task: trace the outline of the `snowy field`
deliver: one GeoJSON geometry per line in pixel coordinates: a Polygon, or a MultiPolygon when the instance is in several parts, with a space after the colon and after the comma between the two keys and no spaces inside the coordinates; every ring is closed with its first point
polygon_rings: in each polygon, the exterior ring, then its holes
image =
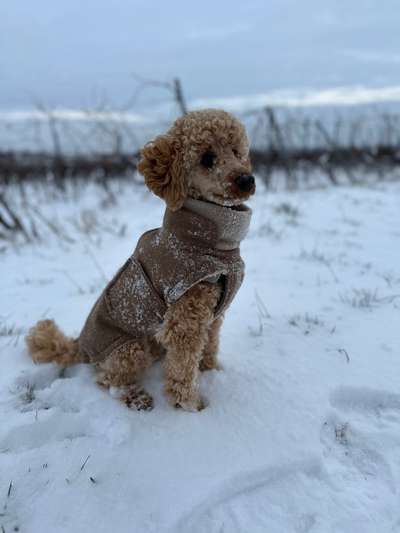
{"type": "Polygon", "coordinates": [[[140,188],[113,185],[117,203],[91,187],[82,196],[50,201],[45,191],[36,199],[51,224],[43,223],[41,245],[0,245],[0,531],[42,532],[239,533],[400,533],[400,183],[393,183],[365,188],[346,188],[289,193],[264,193],[261,187],[251,204],[254,210],[251,231],[241,250],[247,265],[247,277],[225,320],[220,351],[222,369],[202,375],[202,390],[209,407],[196,414],[171,409],[161,393],[161,365],[153,368],[145,383],[155,398],[155,408],[150,412],[132,412],[94,384],[92,369],[84,364],[65,371],[52,365],[36,366],[28,358],[22,337],[30,326],[42,317],[54,317],[65,332],[76,335],[103,285],[129,255],[142,231],[159,225],[164,205],[140,188]]]}

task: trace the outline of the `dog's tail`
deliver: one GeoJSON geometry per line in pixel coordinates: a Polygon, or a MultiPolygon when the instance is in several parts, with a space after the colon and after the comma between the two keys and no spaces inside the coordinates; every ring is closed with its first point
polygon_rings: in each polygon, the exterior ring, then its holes
{"type": "Polygon", "coordinates": [[[55,362],[64,367],[73,365],[82,361],[78,349],[78,339],[74,339],[70,337],[65,336],[57,326],[53,320],[41,320],[33,327],[29,331],[25,339],[31,356],[34,362],[41,363],[55,362]]]}

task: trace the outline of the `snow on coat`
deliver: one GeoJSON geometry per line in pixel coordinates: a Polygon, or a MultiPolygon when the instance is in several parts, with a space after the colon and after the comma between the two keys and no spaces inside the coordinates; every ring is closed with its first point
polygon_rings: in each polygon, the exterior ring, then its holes
{"type": "Polygon", "coordinates": [[[223,314],[229,306],[241,285],[244,275],[244,263],[240,255],[240,242],[247,232],[252,211],[243,205],[238,208],[223,207],[196,200],[188,200],[180,211],[166,210],[162,227],[147,232],[142,235],[133,254],[111,280],[95,304],[87,319],[79,339],[80,351],[84,358],[91,362],[101,362],[114,350],[130,340],[154,335],[161,326],[166,310],[191,288],[202,281],[222,283],[222,294],[215,310],[215,319],[223,314]]]}

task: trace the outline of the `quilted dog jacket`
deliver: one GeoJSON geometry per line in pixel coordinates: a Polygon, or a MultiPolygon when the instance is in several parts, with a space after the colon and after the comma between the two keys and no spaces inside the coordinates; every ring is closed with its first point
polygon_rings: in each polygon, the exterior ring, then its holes
{"type": "Polygon", "coordinates": [[[241,285],[244,275],[244,264],[240,255],[239,244],[247,232],[252,211],[243,205],[238,208],[223,207],[191,199],[186,202],[183,208],[175,212],[166,209],[162,227],[147,232],[142,235],[133,254],[111,280],[95,304],[87,319],[79,338],[79,349],[85,361],[92,362],[101,362],[116,348],[133,339],[154,335],[161,326],[166,310],[193,286],[203,281],[221,283],[223,291],[215,311],[216,319],[227,309],[241,285]]]}

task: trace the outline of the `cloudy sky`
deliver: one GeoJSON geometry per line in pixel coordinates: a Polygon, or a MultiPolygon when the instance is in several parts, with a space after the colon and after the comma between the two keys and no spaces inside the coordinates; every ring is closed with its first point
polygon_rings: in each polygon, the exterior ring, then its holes
{"type": "MultiPolygon", "coordinates": [[[[245,96],[283,89],[318,88],[358,85],[370,87],[387,87],[400,85],[400,5],[398,0],[253,0],[237,2],[233,0],[176,1],[130,0],[3,0],[0,4],[0,109],[21,109],[38,102],[48,105],[73,108],[94,105],[104,98],[112,105],[122,105],[134,94],[136,85],[134,74],[158,80],[167,80],[178,75],[182,80],[188,99],[245,96]]],[[[138,107],[166,96],[161,91],[145,92],[136,102],[138,107]]]]}

